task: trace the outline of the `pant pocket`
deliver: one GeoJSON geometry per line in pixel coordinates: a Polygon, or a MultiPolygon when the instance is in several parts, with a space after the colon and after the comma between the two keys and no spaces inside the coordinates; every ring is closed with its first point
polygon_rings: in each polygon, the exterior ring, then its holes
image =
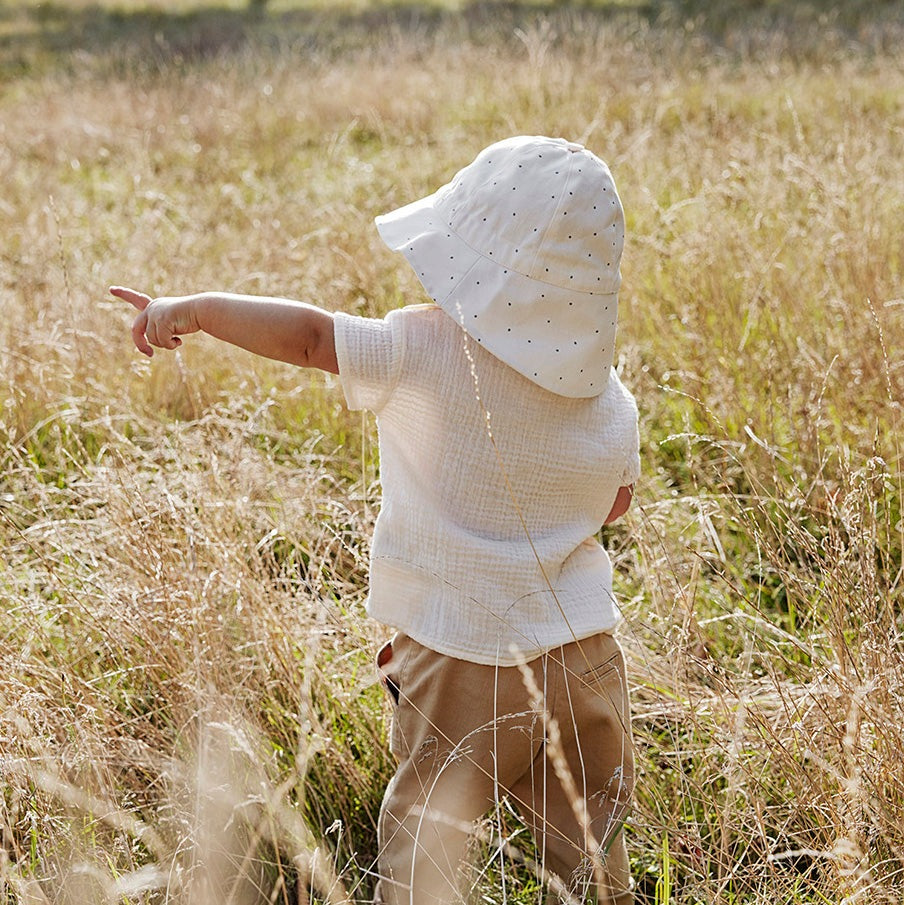
{"type": "Polygon", "coordinates": [[[381,683],[393,700],[394,704],[398,705],[400,698],[400,688],[397,673],[398,664],[394,647],[395,637],[386,642],[379,650],[376,657],[376,667],[381,683]]]}
{"type": "Polygon", "coordinates": [[[631,742],[629,698],[624,654],[616,639],[609,636],[603,638],[602,648],[598,650],[596,663],[579,674],[579,697],[589,709],[588,713],[594,713],[598,716],[604,716],[608,710],[616,718],[622,731],[631,742]]]}
{"type": "Polygon", "coordinates": [[[588,649],[587,654],[592,659],[585,659],[585,668],[578,674],[580,693],[594,697],[602,696],[620,701],[627,696],[624,656],[618,643],[611,635],[604,635],[599,638],[599,646],[592,652],[588,649]]]}
{"type": "Polygon", "coordinates": [[[406,755],[402,727],[402,711],[407,708],[403,693],[404,681],[404,667],[408,654],[408,650],[403,650],[405,638],[401,633],[397,633],[394,637],[385,643],[379,650],[376,657],[376,667],[381,684],[388,694],[392,703],[392,711],[389,732],[389,746],[391,754],[398,760],[402,760],[406,755]]]}
{"type": "Polygon", "coordinates": [[[590,688],[604,686],[613,673],[617,672],[621,664],[621,655],[619,651],[611,654],[604,660],[600,663],[584,671],[580,676],[581,683],[590,688]]]}

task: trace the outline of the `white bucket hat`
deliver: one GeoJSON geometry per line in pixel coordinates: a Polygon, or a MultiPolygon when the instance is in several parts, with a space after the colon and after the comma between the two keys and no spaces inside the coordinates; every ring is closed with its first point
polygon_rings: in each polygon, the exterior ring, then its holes
{"type": "Polygon", "coordinates": [[[434,194],[375,219],[379,233],[390,249],[403,253],[431,298],[460,323],[469,335],[494,355],[543,388],[567,397],[593,397],[605,391],[613,358],[620,279],[619,265],[625,234],[623,210],[608,165],[581,145],[558,138],[519,136],[493,144],[434,194]]]}

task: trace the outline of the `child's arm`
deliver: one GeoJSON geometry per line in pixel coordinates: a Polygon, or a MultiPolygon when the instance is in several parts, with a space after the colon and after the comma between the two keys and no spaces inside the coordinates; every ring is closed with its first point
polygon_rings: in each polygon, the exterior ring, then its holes
{"type": "Polygon", "coordinates": [[[616,499],[609,514],[605,520],[605,524],[612,523],[625,514],[630,506],[633,496],[634,488],[633,484],[620,487],[617,493],[616,499]]]}
{"type": "Polygon", "coordinates": [[[123,287],[110,287],[111,294],[133,305],[140,312],[133,323],[132,334],[136,347],[149,357],[153,355],[152,346],[171,350],[181,346],[181,335],[202,331],[262,356],[306,367],[314,367],[338,374],[332,316],[329,312],[311,305],[285,299],[210,292],[187,296],[152,298],[143,293],[123,287]]]}

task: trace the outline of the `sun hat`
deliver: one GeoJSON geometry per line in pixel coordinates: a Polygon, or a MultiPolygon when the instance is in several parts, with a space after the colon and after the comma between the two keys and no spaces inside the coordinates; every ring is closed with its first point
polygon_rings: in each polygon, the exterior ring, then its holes
{"type": "Polygon", "coordinates": [[[567,397],[593,397],[605,391],[614,352],[621,256],[625,232],[622,206],[608,165],[582,145],[560,138],[518,136],[492,144],[435,193],[375,219],[378,230],[387,247],[404,255],[431,298],[458,322],[473,339],[510,366],[545,389],[567,397]]]}

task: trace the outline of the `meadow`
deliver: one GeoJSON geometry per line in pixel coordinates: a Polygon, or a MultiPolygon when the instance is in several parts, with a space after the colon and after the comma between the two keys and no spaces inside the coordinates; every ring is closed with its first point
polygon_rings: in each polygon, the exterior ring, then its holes
{"type": "MultiPolygon", "coordinates": [[[[904,629],[902,402],[904,398],[904,4],[703,0],[474,2],[144,0],[0,1],[0,901],[11,904],[366,902],[373,888],[376,810],[393,767],[386,747],[389,707],[370,664],[387,631],[364,616],[368,547],[380,493],[374,422],[345,410],[338,382],[192,336],[177,353],[143,359],[130,344],[131,311],[105,294],[111,282],[166,295],[212,288],[286,296],[371,316],[422,298],[414,276],[379,243],[372,217],[433,190],[492,140],[519,132],[561,135],[583,142],[611,164],[628,217],[616,364],[640,403],[644,473],[631,511],[600,535],[613,554],[632,693],[639,790],[626,830],[640,905],[896,903],[904,898],[904,629]]],[[[489,904],[543,900],[524,829],[503,805],[475,842],[473,900],[489,904]]]]}

